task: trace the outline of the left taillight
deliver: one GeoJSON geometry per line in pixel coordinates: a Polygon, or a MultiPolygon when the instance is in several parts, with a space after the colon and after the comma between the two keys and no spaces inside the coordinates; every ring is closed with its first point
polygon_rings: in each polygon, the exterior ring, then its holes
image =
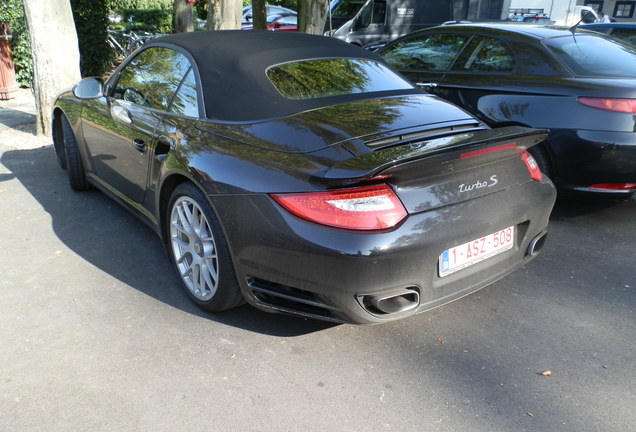
{"type": "Polygon", "coordinates": [[[522,151],[521,157],[529,171],[532,179],[541,182],[543,179],[543,175],[540,168],[538,164],[532,155],[526,151],[522,151]]]}
{"type": "Polygon", "coordinates": [[[293,214],[303,219],[320,224],[334,227],[355,230],[378,230],[391,228],[397,225],[407,216],[407,212],[402,203],[393,190],[387,184],[367,187],[318,192],[283,194],[270,194],[272,198],[284,208],[293,214]]]}
{"type": "Polygon", "coordinates": [[[626,113],[636,114],[636,99],[626,99],[604,98],[597,98],[579,97],[578,102],[584,105],[602,110],[626,113]]]}

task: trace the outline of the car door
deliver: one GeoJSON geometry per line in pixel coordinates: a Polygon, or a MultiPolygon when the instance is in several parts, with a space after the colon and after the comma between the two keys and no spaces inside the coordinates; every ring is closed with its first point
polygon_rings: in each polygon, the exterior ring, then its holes
{"type": "Polygon", "coordinates": [[[143,202],[147,186],[150,161],[156,141],[156,129],[166,112],[176,90],[191,65],[182,53],[163,47],[152,47],[142,51],[131,60],[108,81],[105,98],[100,98],[87,104],[82,129],[90,160],[90,171],[94,178],[106,188],[123,198],[138,203],[143,202]]]}
{"type": "MultiPolygon", "coordinates": [[[[179,85],[177,90],[171,101],[166,114],[158,125],[155,131],[156,140],[152,152],[154,156],[151,162],[151,170],[149,178],[149,189],[154,189],[158,187],[161,164],[168,153],[182,147],[189,134],[196,120],[200,117],[201,101],[196,82],[194,69],[190,67],[179,85]]],[[[153,194],[148,194],[145,206],[151,208],[155,204],[150,200],[153,194]]]]}
{"type": "MultiPolygon", "coordinates": [[[[483,35],[475,35],[470,39],[437,86],[436,93],[440,96],[462,107],[475,115],[488,122],[489,116],[488,110],[482,102],[482,98],[489,95],[516,94],[524,92],[523,80],[514,76],[517,68],[517,60],[509,44],[501,39],[483,35]]],[[[534,61],[529,57],[528,62],[534,61]]],[[[498,107],[498,109],[505,109],[505,107],[498,107]]]]}
{"type": "Polygon", "coordinates": [[[388,63],[408,78],[411,82],[428,91],[435,93],[439,91],[438,86],[442,81],[445,74],[470,38],[470,35],[435,33],[417,33],[413,36],[403,38],[379,51],[388,63]]]}

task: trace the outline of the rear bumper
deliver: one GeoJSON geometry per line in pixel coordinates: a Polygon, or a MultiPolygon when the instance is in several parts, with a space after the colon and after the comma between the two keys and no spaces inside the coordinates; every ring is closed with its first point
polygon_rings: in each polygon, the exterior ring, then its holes
{"type": "MultiPolygon", "coordinates": [[[[599,192],[589,188],[593,185],[602,184],[636,183],[636,132],[614,132],[581,130],[577,131],[561,130],[553,130],[547,141],[550,150],[554,157],[556,172],[556,182],[560,189],[572,191],[599,192]]],[[[632,193],[635,191],[624,191],[619,193],[632,193]]]]}
{"type": "Polygon", "coordinates": [[[211,197],[222,221],[236,221],[224,226],[230,245],[239,282],[248,302],[265,311],[289,313],[336,322],[377,323],[388,321],[433,308],[473,292],[495,281],[532,259],[535,254],[529,253],[529,245],[545,234],[550,212],[555,199],[555,190],[549,182],[539,183],[532,181],[515,188],[498,192],[458,204],[411,215],[397,228],[388,232],[361,233],[328,228],[303,221],[285,212],[264,195],[250,195],[241,200],[211,197]],[[511,225],[517,226],[516,240],[512,249],[445,277],[438,277],[438,256],[446,249],[471,241],[511,225]],[[415,304],[394,313],[384,313],[373,304],[373,299],[386,298],[406,291],[406,302],[415,299],[415,304]],[[254,209],[258,209],[248,223],[240,223],[244,218],[236,218],[236,214],[254,213],[254,209]]]}

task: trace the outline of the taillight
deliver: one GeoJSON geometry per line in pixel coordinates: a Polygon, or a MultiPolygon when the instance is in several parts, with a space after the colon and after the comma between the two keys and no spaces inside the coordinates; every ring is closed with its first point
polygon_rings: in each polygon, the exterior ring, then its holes
{"type": "Polygon", "coordinates": [[[522,159],[526,165],[530,173],[532,179],[540,182],[543,178],[543,175],[536,161],[531,154],[524,150],[521,154],[522,159]]]}
{"type": "Polygon", "coordinates": [[[460,155],[460,159],[464,159],[479,156],[505,150],[518,147],[515,142],[505,144],[478,150],[462,153],[460,155]]]}
{"type": "Polygon", "coordinates": [[[588,187],[591,189],[599,190],[614,191],[636,191],[636,183],[613,183],[609,184],[608,183],[604,184],[595,184],[588,187]]]}
{"type": "Polygon", "coordinates": [[[393,190],[386,185],[378,185],[369,187],[321,192],[317,192],[286,194],[271,194],[272,198],[291,213],[303,219],[324,225],[341,228],[356,230],[376,230],[394,227],[408,215],[405,208],[393,190]]]}
{"type": "Polygon", "coordinates": [[[621,99],[599,98],[593,98],[581,97],[577,99],[581,104],[595,108],[610,111],[627,113],[636,114],[636,99],[621,99]]]}

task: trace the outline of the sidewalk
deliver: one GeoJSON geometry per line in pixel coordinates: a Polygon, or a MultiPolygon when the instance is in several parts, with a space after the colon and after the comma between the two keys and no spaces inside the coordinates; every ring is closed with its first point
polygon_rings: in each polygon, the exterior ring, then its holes
{"type": "Polygon", "coordinates": [[[36,148],[52,144],[50,137],[35,135],[35,124],[36,118],[35,101],[31,89],[25,89],[21,88],[13,94],[14,98],[7,100],[0,100],[0,143],[5,146],[17,149],[29,149],[36,148]]]}

